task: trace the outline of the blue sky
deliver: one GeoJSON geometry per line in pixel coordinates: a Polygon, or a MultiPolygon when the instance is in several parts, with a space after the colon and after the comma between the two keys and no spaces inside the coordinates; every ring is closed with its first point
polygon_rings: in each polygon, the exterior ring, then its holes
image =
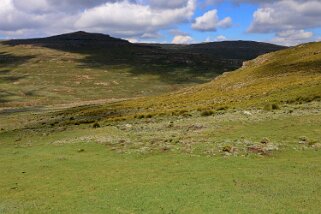
{"type": "Polygon", "coordinates": [[[66,0],[62,1],[50,0],[1,0],[0,15],[0,39],[40,37],[82,30],[90,32],[99,32],[126,39],[135,42],[189,43],[193,43],[228,40],[248,40],[261,41],[287,45],[294,45],[307,42],[321,40],[321,0],[315,0],[66,0]]]}
{"type": "Polygon", "coordinates": [[[252,19],[252,14],[258,9],[258,5],[254,4],[250,4],[246,3],[238,5],[230,2],[225,2],[220,4],[214,5],[209,5],[206,7],[198,7],[193,17],[194,20],[197,17],[201,16],[206,12],[217,8],[219,18],[222,19],[225,17],[232,17],[232,27],[224,29],[219,28],[215,31],[202,32],[196,31],[192,29],[190,23],[182,24],[179,28],[183,31],[188,32],[193,37],[195,41],[200,42],[206,41],[206,39],[214,40],[220,36],[224,36],[228,39],[235,40],[267,40],[271,39],[271,35],[263,34],[251,34],[246,32],[251,23],[252,19]]]}

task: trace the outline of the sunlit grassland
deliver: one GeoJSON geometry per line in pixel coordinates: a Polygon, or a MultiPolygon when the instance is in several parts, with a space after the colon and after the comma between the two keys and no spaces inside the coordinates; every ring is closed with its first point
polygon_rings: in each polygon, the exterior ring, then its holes
{"type": "Polygon", "coordinates": [[[95,103],[73,107],[61,107],[53,106],[6,110],[0,116],[0,213],[268,213],[319,213],[321,197],[320,191],[321,185],[320,155],[321,149],[321,113],[320,109],[321,81],[321,43],[312,43],[265,55],[247,63],[239,70],[222,75],[211,82],[162,95],[101,104],[95,103]]]}

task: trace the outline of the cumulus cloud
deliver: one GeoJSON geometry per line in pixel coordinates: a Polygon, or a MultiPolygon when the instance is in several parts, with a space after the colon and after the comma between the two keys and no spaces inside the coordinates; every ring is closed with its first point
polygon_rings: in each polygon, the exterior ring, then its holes
{"type": "Polygon", "coordinates": [[[272,42],[285,45],[293,45],[313,40],[313,33],[305,31],[304,29],[309,29],[316,28],[321,26],[321,2],[317,0],[306,1],[300,0],[281,0],[279,1],[272,1],[272,2],[263,4],[260,8],[257,9],[253,15],[253,21],[251,25],[248,30],[251,33],[275,33],[275,37],[272,42]]]}
{"type": "Polygon", "coordinates": [[[206,42],[211,42],[216,41],[214,42],[226,41],[227,39],[227,37],[223,35],[220,35],[216,36],[213,40],[211,37],[207,37],[205,41],[206,42]]]}
{"type": "Polygon", "coordinates": [[[149,5],[150,3],[151,7],[162,8],[179,8],[184,7],[188,4],[188,0],[149,0],[149,5]]]}
{"type": "Polygon", "coordinates": [[[249,28],[249,32],[260,33],[268,33],[287,30],[294,30],[310,28],[319,27],[321,26],[321,2],[317,0],[306,1],[294,0],[283,0],[270,4],[266,4],[255,12],[253,16],[253,22],[249,28]]]}
{"type": "Polygon", "coordinates": [[[202,16],[196,18],[194,23],[192,24],[192,28],[196,30],[203,31],[216,31],[218,27],[225,28],[231,27],[232,23],[232,19],[229,17],[227,17],[221,20],[219,20],[217,13],[218,13],[217,10],[210,10],[202,15],[202,16]]]}
{"type": "Polygon", "coordinates": [[[185,35],[177,35],[173,38],[172,43],[175,44],[189,44],[193,42],[193,38],[191,36],[185,35]]]}
{"type": "Polygon", "coordinates": [[[77,30],[84,30],[105,33],[121,37],[133,37],[135,36],[144,38],[158,36],[160,30],[169,28],[178,24],[189,20],[193,15],[196,5],[196,0],[186,0],[164,1],[149,0],[147,3],[145,1],[127,0],[70,0],[66,1],[46,0],[1,0],[0,15],[0,34],[7,36],[19,35],[23,32],[44,32],[44,34],[61,33],[77,30]]]}
{"type": "Polygon", "coordinates": [[[162,29],[177,23],[185,21],[193,15],[195,7],[194,0],[189,0],[187,5],[181,8],[171,9],[158,9],[152,8],[146,5],[137,4],[133,4],[127,1],[115,3],[107,3],[91,9],[87,10],[81,14],[79,18],[75,24],[77,28],[93,30],[99,31],[104,30],[108,32],[112,32],[117,35],[125,35],[130,36],[141,35],[145,33],[153,33],[160,29],[162,29]]]}
{"type": "Polygon", "coordinates": [[[206,6],[212,5],[216,5],[220,3],[227,2],[236,3],[234,4],[238,5],[242,3],[258,4],[262,4],[274,2],[279,1],[277,0],[204,0],[204,1],[203,5],[206,6]]]}
{"type": "Polygon", "coordinates": [[[274,43],[290,46],[311,41],[312,37],[313,37],[313,33],[302,30],[285,30],[287,31],[282,31],[277,33],[275,38],[271,41],[274,43]]]}
{"type": "Polygon", "coordinates": [[[228,39],[223,35],[220,35],[216,37],[215,40],[216,41],[224,41],[228,39]]]}

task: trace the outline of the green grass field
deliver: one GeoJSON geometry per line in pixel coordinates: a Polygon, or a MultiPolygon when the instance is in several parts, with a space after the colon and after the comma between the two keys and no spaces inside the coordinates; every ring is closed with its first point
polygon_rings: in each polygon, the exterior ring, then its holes
{"type": "Polygon", "coordinates": [[[252,112],[253,116],[247,116],[240,112],[227,112],[221,115],[215,115],[207,117],[171,118],[172,123],[167,119],[143,119],[103,125],[99,128],[93,128],[89,125],[72,126],[63,131],[55,128],[26,129],[2,132],[0,136],[1,142],[0,209],[2,213],[211,213],[215,212],[226,213],[319,213],[321,179],[320,138],[321,128],[320,106],[318,102],[311,105],[300,105],[290,114],[283,114],[286,109],[269,112],[252,112]],[[268,148],[267,153],[259,154],[247,149],[254,146],[261,148],[268,148]],[[232,153],[223,151],[227,145],[236,149],[232,153]],[[266,145],[260,143],[263,138],[268,138],[270,142],[266,145]]]}

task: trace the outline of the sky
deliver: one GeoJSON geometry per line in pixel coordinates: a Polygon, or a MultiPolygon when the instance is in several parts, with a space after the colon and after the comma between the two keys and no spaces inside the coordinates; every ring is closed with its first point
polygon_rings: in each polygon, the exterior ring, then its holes
{"type": "Polygon", "coordinates": [[[174,43],[178,44],[195,43],[230,40],[247,40],[267,42],[290,46],[308,42],[321,40],[321,0],[60,0],[0,0],[0,39],[30,38],[47,36],[78,31],[82,31],[103,33],[136,42],[174,43]]]}

